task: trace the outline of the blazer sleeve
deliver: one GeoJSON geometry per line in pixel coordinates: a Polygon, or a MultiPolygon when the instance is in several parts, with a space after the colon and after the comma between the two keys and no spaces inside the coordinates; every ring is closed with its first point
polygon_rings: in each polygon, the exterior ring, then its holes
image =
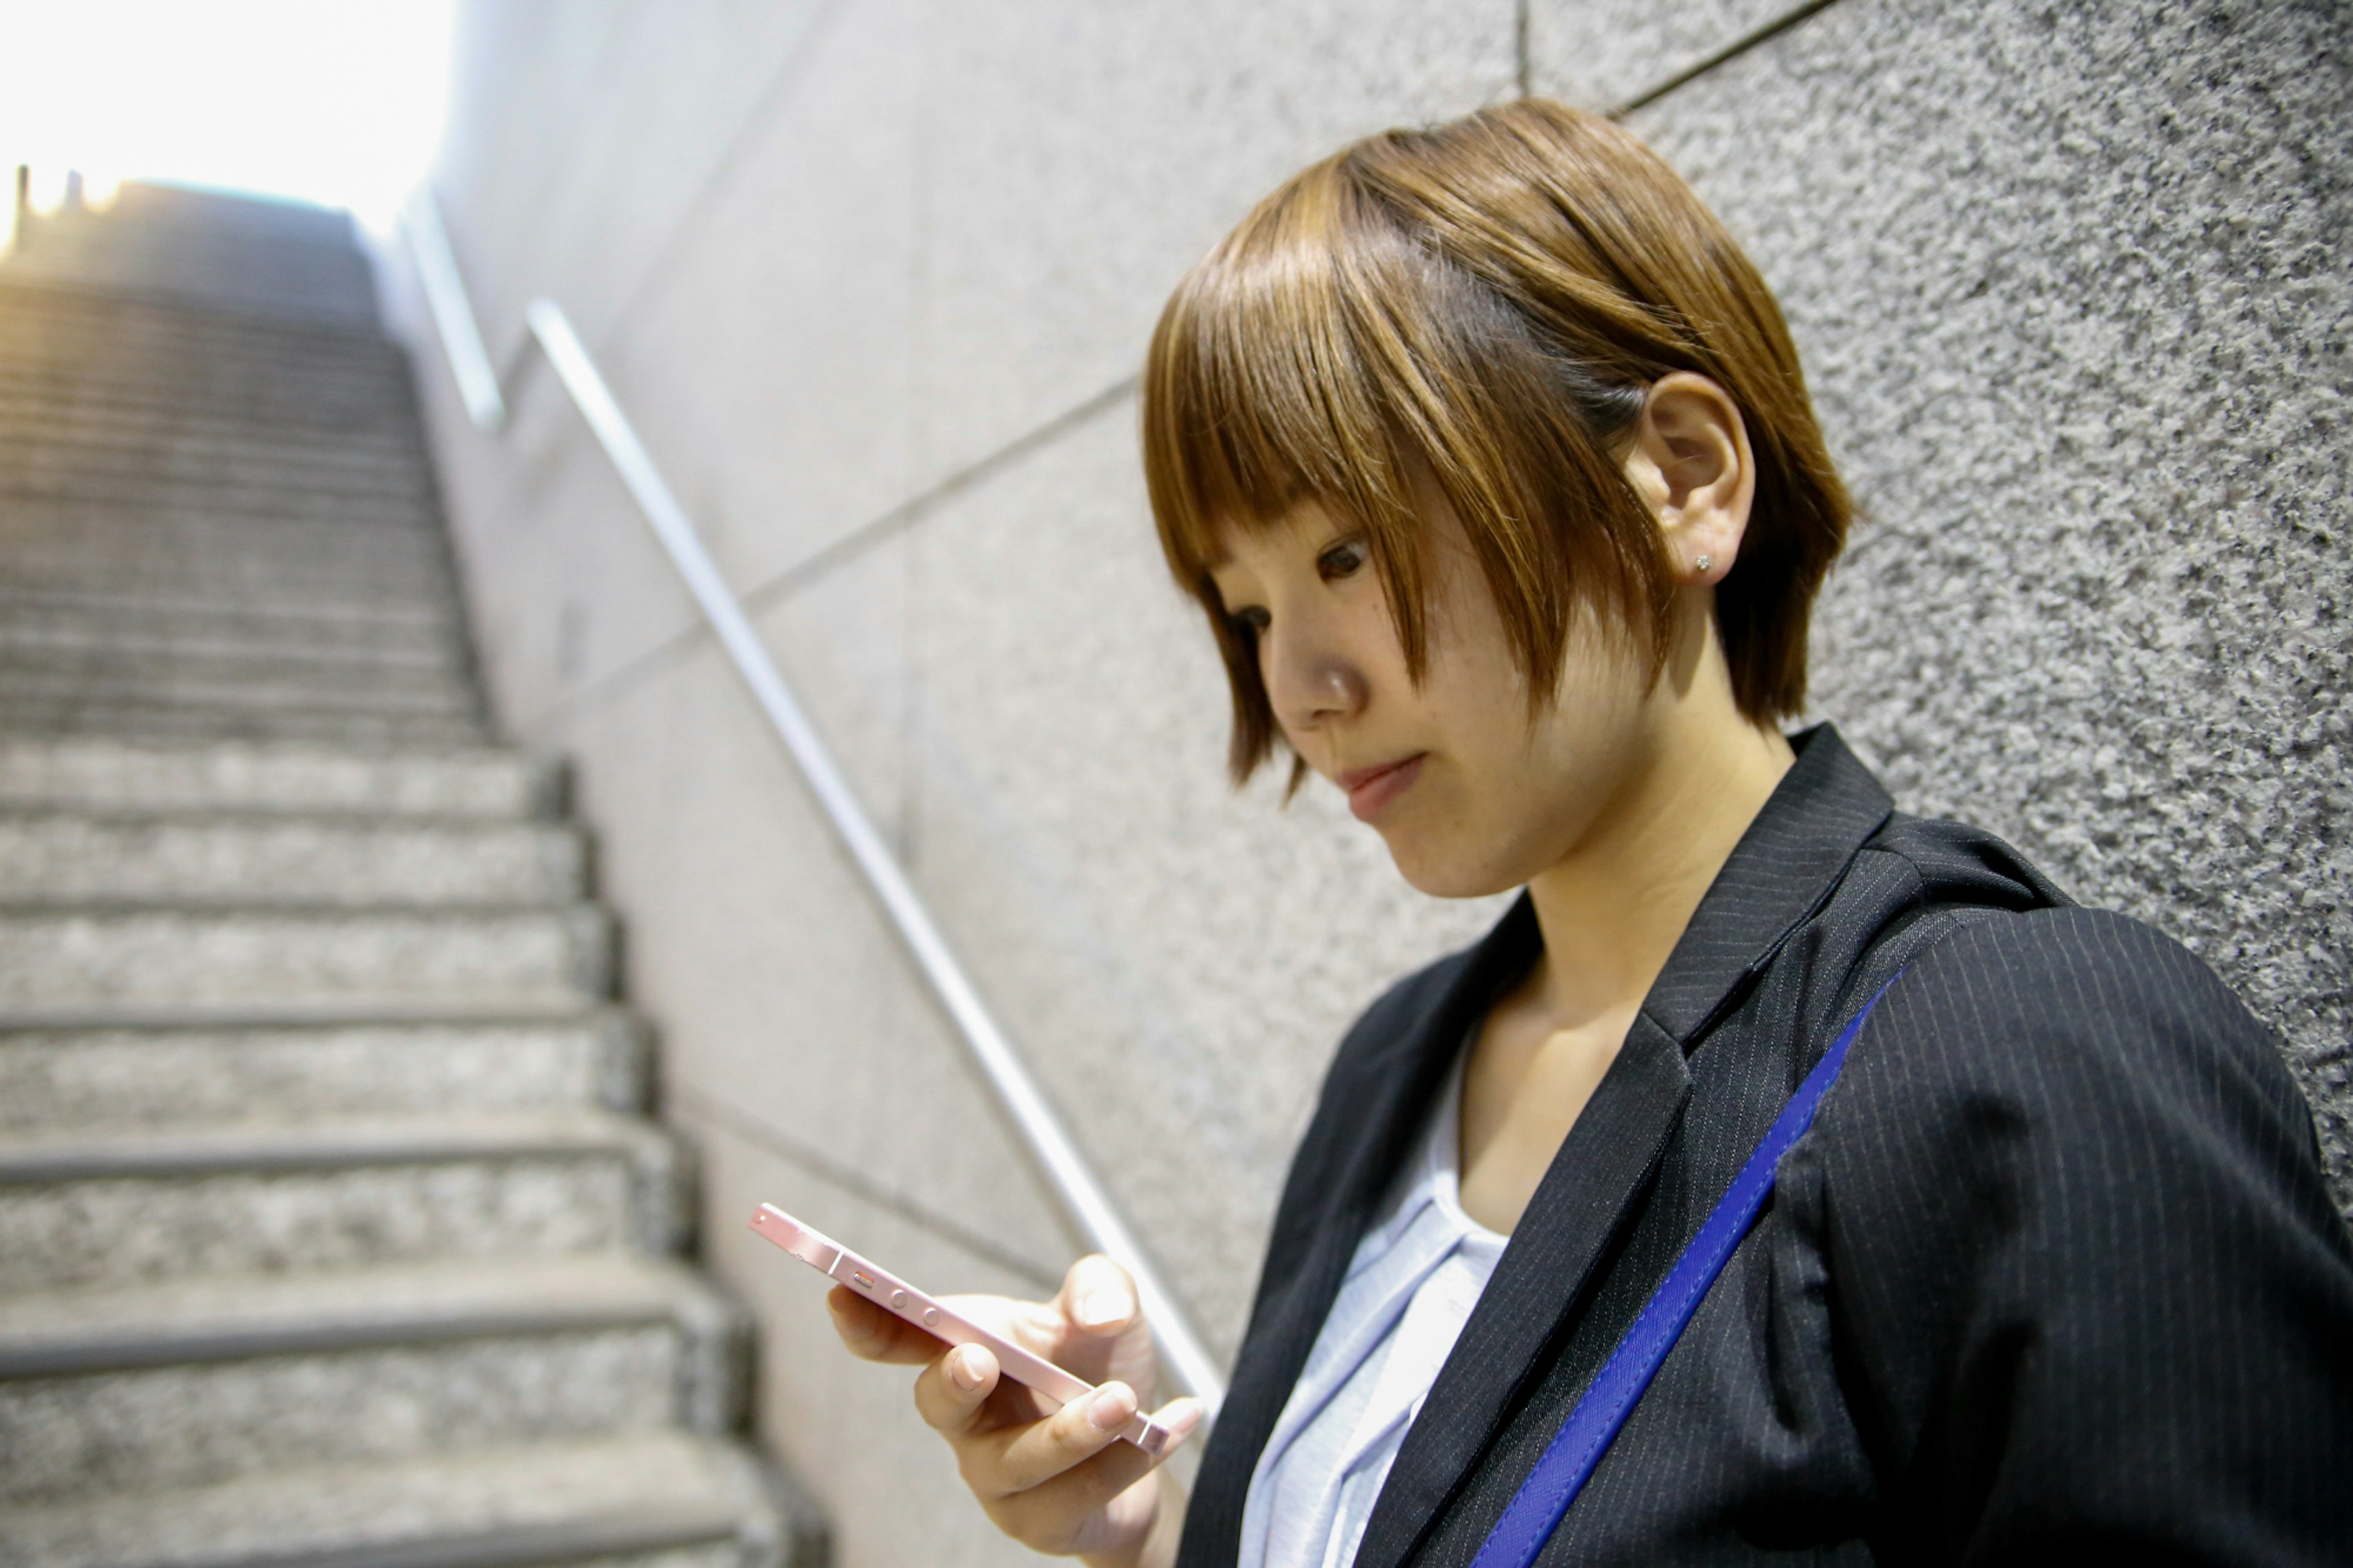
{"type": "Polygon", "coordinates": [[[2325,1186],[2311,1116],[2270,1035],[2197,958],[2156,932],[2115,914],[2066,908],[1981,922],[1943,941],[1915,960],[1875,1012],[1811,1140],[1819,1163],[1840,1373],[1881,1486],[1882,1561],[1988,1565],[2072,1562],[2274,1565],[2353,1563],[2353,1245],[2325,1186]]]}

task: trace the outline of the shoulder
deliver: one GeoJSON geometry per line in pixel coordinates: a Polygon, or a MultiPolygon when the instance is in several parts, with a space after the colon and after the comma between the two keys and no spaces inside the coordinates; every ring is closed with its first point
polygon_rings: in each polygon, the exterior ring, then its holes
{"type": "MultiPolygon", "coordinates": [[[[2319,1454],[2346,1452],[2353,1433],[2353,1244],[2327,1189],[2310,1116],[2270,1034],[2196,956],[2148,927],[2106,911],[2052,907],[1977,919],[1916,954],[1857,1034],[1844,1073],[1788,1168],[1794,1221],[1826,1264],[1835,1336],[1853,1378],[1855,1407],[1900,1518],[1926,1542],[1968,1540],[1985,1561],[2038,1559],[2054,1541],[2210,1539],[2218,1528],[2318,1543],[2345,1526],[2348,1496],[2319,1454]]],[[[2284,1561],[2276,1552],[2232,1550],[2214,1561],[2284,1561]]]]}
{"type": "Polygon", "coordinates": [[[1998,914],[1973,921],[1921,952],[1891,985],[1857,1037],[1842,1079],[1822,1108],[1818,1151],[1834,1221],[1850,1245],[1889,1257],[1932,1247],[2010,1249],[2013,1267],[2106,1273],[2121,1263],[2162,1269],[2166,1254],[2194,1234],[2237,1226],[2237,1245],[2268,1234],[2278,1246],[2348,1258],[2346,1234],[2327,1190],[2309,1109],[2286,1069],[2274,1037],[2201,961],[2162,933],[2114,912],[2067,907],[1998,914]]]}
{"type": "Polygon", "coordinates": [[[2176,1099],[2211,1109],[2251,1098],[2309,1132],[2308,1118],[2271,1033],[2200,960],[2164,934],[2120,914],[2070,906],[2003,912],[1968,922],[1917,954],[1890,988],[1858,1040],[1858,1084],[2000,1095],[2049,1110],[2094,1110],[2103,1104],[2176,1099]]]}

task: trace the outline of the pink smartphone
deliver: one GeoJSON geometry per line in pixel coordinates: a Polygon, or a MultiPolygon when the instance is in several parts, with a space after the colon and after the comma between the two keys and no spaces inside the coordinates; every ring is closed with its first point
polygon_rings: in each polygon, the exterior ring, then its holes
{"type": "MultiPolygon", "coordinates": [[[[1004,1374],[1064,1405],[1093,1393],[1093,1386],[1065,1370],[983,1328],[772,1205],[762,1204],[751,1220],[751,1228],[791,1255],[914,1325],[952,1344],[977,1343],[993,1352],[1004,1374]]],[[[1119,1435],[1154,1458],[1166,1453],[1176,1440],[1176,1434],[1139,1412],[1119,1435]]]]}

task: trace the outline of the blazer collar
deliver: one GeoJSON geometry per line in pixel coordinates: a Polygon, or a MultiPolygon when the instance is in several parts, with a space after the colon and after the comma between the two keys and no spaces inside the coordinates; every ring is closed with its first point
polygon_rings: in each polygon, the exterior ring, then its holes
{"type": "MultiPolygon", "coordinates": [[[[1357,1568],[1396,1568],[1479,1458],[1595,1279],[1663,1159],[1691,1088],[1685,1057],[1699,1036],[1835,889],[1852,857],[1892,812],[1890,798],[1826,724],[1795,738],[1799,757],[1746,833],[1695,912],[1604,1079],[1556,1154],[1398,1455],[1358,1551],[1357,1568]]],[[[1472,1020],[1452,1021],[1440,1053],[1425,1041],[1420,1058],[1450,1063],[1472,1020]]],[[[1485,1005],[1505,975],[1492,966],[1475,1005],[1485,1005]]],[[[1533,934],[1508,948],[1522,967],[1534,956],[1533,934]]],[[[1359,1223],[1340,1240],[1344,1264],[1363,1227],[1359,1223]]],[[[1505,919],[1534,921],[1524,900],[1505,919]]],[[[1313,1310],[1318,1326],[1332,1300],[1326,1293],[1313,1310]]],[[[1495,948],[1500,926],[1479,951],[1495,948]]]]}
{"type": "Polygon", "coordinates": [[[1687,1049],[1778,952],[1783,942],[1830,898],[1858,850],[1893,815],[1893,800],[1827,722],[1791,737],[1798,757],[1744,835],[1700,903],[1644,1004],[1643,1011],[1687,1049]]]}

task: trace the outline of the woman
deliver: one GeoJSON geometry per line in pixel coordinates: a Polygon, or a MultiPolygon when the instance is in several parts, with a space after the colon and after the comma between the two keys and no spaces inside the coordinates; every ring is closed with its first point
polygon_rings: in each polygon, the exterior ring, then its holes
{"type": "Polygon", "coordinates": [[[1751,1158],[1778,1184],[1719,1272],[1676,1298],[1691,1313],[1616,1431],[1588,1445],[1588,1481],[1530,1538],[1553,1563],[2153,1561],[2263,1563],[2353,1561],[2353,1248],[2323,1186],[2310,1118],[2263,1027],[2182,948],[2118,916],[2077,909],[2004,844],[1969,828],[1903,817],[1827,725],[1785,739],[1805,693],[1807,614],[1849,520],[1780,313],[1749,263],[1688,189],[1622,130],[1577,111],[1533,100],[1355,145],[1275,191],[1176,290],[1154,337],[1143,393],[1151,500],[1171,569],[1206,610],[1231,679],[1238,779],[1277,752],[1341,787],[1416,889],[1445,898],[1526,889],[1486,939],[1393,987],[1344,1039],[1283,1194],[1235,1378],[1188,1504],[1114,1433],[1149,1390],[1148,1333],[1115,1267],[1082,1261],[1053,1303],[987,1305],[1034,1347],[1107,1384],[1092,1404],[1047,1416],[975,1346],[954,1352],[839,1290],[836,1324],[859,1354],[926,1363],[915,1394],[992,1519],[1033,1547],[1112,1564],[1471,1563],[1565,1426],[1619,1384],[1613,1352],[1704,1228],[1751,1158]],[[1831,1085],[1795,1147],[1759,1146],[1801,1085],[1831,1085]]]}

